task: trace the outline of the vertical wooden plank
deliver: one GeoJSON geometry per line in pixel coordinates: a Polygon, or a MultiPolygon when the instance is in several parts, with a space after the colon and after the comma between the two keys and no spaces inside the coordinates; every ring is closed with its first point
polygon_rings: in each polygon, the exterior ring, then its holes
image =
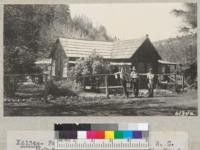
{"type": "Polygon", "coordinates": [[[86,82],[85,77],[84,75],[83,80],[83,86],[85,90],[85,82],[86,84],[85,80],[86,82]]]}
{"type": "Polygon", "coordinates": [[[109,94],[108,83],[108,75],[105,75],[105,85],[106,97],[109,98],[109,94]]]}
{"type": "Polygon", "coordinates": [[[177,75],[176,65],[174,66],[175,68],[174,81],[174,89],[176,92],[176,86],[177,80],[176,76],[177,78],[176,73],[177,75]]]}
{"type": "Polygon", "coordinates": [[[182,73],[183,78],[182,81],[182,91],[184,91],[184,73],[182,73]]]}
{"type": "Polygon", "coordinates": [[[47,80],[48,76],[47,72],[48,68],[47,70],[47,64],[45,67],[44,77],[45,79],[45,83],[44,96],[44,102],[47,102],[48,91],[48,87],[47,83],[48,79],[47,80]]]}
{"type": "Polygon", "coordinates": [[[52,56],[51,60],[51,64],[50,68],[51,66],[50,71],[50,80],[52,80],[53,72],[53,65],[54,61],[52,56]]]}
{"type": "Polygon", "coordinates": [[[44,101],[47,102],[48,89],[47,85],[48,87],[47,82],[47,74],[45,74],[45,86],[44,97],[44,101]]]}

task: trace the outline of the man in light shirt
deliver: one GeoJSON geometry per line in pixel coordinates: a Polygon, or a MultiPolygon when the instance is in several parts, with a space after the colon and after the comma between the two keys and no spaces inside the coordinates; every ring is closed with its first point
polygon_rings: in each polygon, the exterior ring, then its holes
{"type": "Polygon", "coordinates": [[[154,74],[152,72],[152,68],[150,68],[148,73],[147,74],[148,85],[149,97],[153,97],[154,83],[154,74]]]}
{"type": "Polygon", "coordinates": [[[116,75],[120,74],[119,75],[121,84],[123,88],[124,95],[128,98],[127,84],[128,76],[126,72],[125,71],[124,67],[121,67],[121,70],[119,72],[113,73],[116,75]]]}
{"type": "Polygon", "coordinates": [[[135,67],[133,65],[132,70],[132,71],[130,75],[131,79],[131,82],[133,90],[135,97],[138,97],[139,89],[139,76],[137,72],[135,67]]]}

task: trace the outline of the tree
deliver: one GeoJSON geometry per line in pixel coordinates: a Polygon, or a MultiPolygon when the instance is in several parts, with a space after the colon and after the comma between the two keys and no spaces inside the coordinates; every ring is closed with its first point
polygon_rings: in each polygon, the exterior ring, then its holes
{"type": "Polygon", "coordinates": [[[72,20],[71,29],[73,34],[71,35],[76,37],[75,38],[91,40],[108,41],[112,41],[113,39],[107,35],[107,33],[105,27],[102,25],[101,25],[98,27],[94,27],[94,26],[91,20],[87,18],[88,17],[81,15],[83,16],[75,16],[72,20]]]}
{"type": "Polygon", "coordinates": [[[32,49],[34,52],[43,51],[43,56],[45,54],[44,53],[48,53],[48,47],[52,44],[50,43],[54,42],[58,32],[59,31],[53,32],[58,24],[66,25],[71,19],[71,18],[68,5],[5,5],[4,10],[4,45],[23,46],[25,46],[32,49]]]}
{"type": "Polygon", "coordinates": [[[186,33],[196,33],[197,29],[197,3],[184,3],[185,9],[174,9],[172,12],[175,16],[180,17],[182,17],[185,24],[185,25],[180,28],[180,31],[186,33]]]}
{"type": "Polygon", "coordinates": [[[93,52],[92,54],[87,57],[78,59],[75,66],[72,69],[73,72],[75,76],[94,75],[108,73],[109,71],[109,67],[108,65],[103,59],[100,55],[96,54],[96,52],[93,52]]]}
{"type": "Polygon", "coordinates": [[[180,38],[176,39],[179,41],[179,44],[176,44],[176,49],[181,49],[178,51],[182,51],[182,53],[178,52],[178,57],[180,57],[183,59],[182,62],[185,61],[184,64],[191,64],[197,61],[197,23],[197,3],[184,3],[185,8],[183,9],[174,9],[172,12],[175,16],[180,17],[182,17],[184,24],[180,29],[180,32],[187,34],[189,36],[182,37],[182,39],[180,38]]]}
{"type": "Polygon", "coordinates": [[[50,45],[49,41],[51,36],[49,30],[52,26],[55,21],[61,23],[66,22],[69,13],[67,13],[69,10],[67,5],[5,5],[4,10],[4,94],[8,96],[13,96],[15,93],[18,84],[19,78],[24,77],[15,75],[11,76],[10,74],[27,74],[36,73],[41,70],[36,67],[34,63],[39,55],[44,56],[48,51],[48,46],[50,45]]]}
{"type": "Polygon", "coordinates": [[[25,46],[31,49],[36,53],[38,58],[44,58],[49,57],[53,44],[58,37],[74,38],[79,39],[96,40],[107,41],[113,40],[106,34],[106,29],[102,26],[99,27],[99,29],[94,27],[92,21],[88,19],[88,18],[84,16],[80,16],[71,18],[70,10],[68,5],[5,5],[4,10],[4,45],[9,46],[7,45],[18,46],[25,46]]]}
{"type": "Polygon", "coordinates": [[[60,37],[73,38],[79,39],[98,40],[111,40],[111,38],[106,34],[106,30],[99,30],[94,27],[92,23],[87,17],[71,18],[70,10],[68,5],[5,5],[4,8],[4,74],[11,74],[15,73],[21,74],[30,73],[34,73],[39,70],[35,67],[34,62],[39,58],[45,58],[52,57],[55,49],[54,46],[55,41],[60,37]]]}
{"type": "Polygon", "coordinates": [[[38,69],[34,64],[36,56],[36,54],[32,51],[31,50],[24,46],[16,47],[8,46],[3,48],[7,50],[4,51],[4,94],[7,96],[14,96],[15,93],[17,89],[19,80],[25,78],[25,76],[17,75],[15,74],[24,74],[28,73],[29,74],[35,72],[35,73],[39,71],[39,67],[38,69]],[[14,74],[16,75],[11,75],[14,74]]]}
{"type": "Polygon", "coordinates": [[[103,78],[103,76],[97,76],[100,74],[106,74],[110,72],[110,67],[103,59],[100,55],[96,54],[96,52],[93,52],[92,54],[85,58],[81,58],[79,59],[74,67],[72,67],[71,72],[71,76],[75,76],[77,82],[80,82],[83,86],[86,83],[92,83],[93,89],[100,84],[100,81],[104,81],[103,78]],[[87,76],[88,75],[98,75],[96,76],[91,76],[85,77],[83,76],[87,76]]]}
{"type": "Polygon", "coordinates": [[[31,73],[36,71],[35,68],[34,64],[36,57],[36,55],[33,50],[32,52],[31,50],[24,46],[17,47],[19,46],[14,47],[10,46],[11,47],[6,47],[4,48],[8,50],[5,50],[4,55],[4,71],[5,73],[14,74],[22,74],[31,73]]]}
{"type": "Polygon", "coordinates": [[[196,35],[192,34],[188,35],[186,35],[181,37],[171,38],[168,39],[155,42],[154,43],[155,46],[162,58],[167,60],[169,61],[176,62],[178,63],[188,65],[186,64],[191,64],[197,61],[197,39],[196,35]]]}

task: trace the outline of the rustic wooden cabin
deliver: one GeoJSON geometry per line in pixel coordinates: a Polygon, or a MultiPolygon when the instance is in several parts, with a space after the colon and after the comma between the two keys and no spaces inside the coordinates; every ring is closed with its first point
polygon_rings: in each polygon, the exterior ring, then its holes
{"type": "Polygon", "coordinates": [[[130,66],[135,66],[138,72],[141,73],[147,73],[149,68],[153,68],[153,72],[156,73],[158,73],[158,60],[161,59],[161,56],[160,56],[147,35],[146,37],[140,39],[128,40],[124,41],[120,41],[114,42],[114,44],[111,56],[112,59],[109,61],[114,62],[129,62],[133,65],[130,66]]]}
{"type": "Polygon", "coordinates": [[[55,75],[58,77],[67,77],[68,73],[69,67],[75,64],[76,60],[81,57],[86,57],[90,55],[94,51],[98,54],[102,56],[105,60],[111,63],[111,65],[119,66],[123,63],[129,63],[130,65],[129,67],[135,66],[139,73],[146,73],[150,67],[153,68],[153,73],[158,73],[158,68],[159,62],[157,61],[161,59],[161,56],[160,56],[147,35],[147,36],[140,39],[129,40],[109,42],[97,41],[92,41],[72,39],[62,38],[57,39],[56,43],[55,56],[55,75]]]}

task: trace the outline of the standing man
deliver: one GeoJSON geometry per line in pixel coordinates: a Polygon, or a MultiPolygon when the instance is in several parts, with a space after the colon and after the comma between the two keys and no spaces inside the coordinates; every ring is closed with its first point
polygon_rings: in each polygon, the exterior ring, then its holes
{"type": "Polygon", "coordinates": [[[148,73],[147,74],[148,85],[149,97],[153,97],[154,83],[154,74],[152,72],[152,68],[150,68],[148,73]]]}
{"type": "Polygon", "coordinates": [[[132,70],[132,71],[130,75],[131,79],[131,83],[135,97],[138,97],[139,89],[139,76],[137,72],[135,67],[133,65],[132,70]]]}
{"type": "Polygon", "coordinates": [[[115,75],[119,74],[121,84],[123,88],[124,95],[128,98],[128,93],[127,88],[126,84],[127,86],[127,72],[126,74],[125,70],[123,66],[120,71],[121,72],[114,73],[115,75]]]}

